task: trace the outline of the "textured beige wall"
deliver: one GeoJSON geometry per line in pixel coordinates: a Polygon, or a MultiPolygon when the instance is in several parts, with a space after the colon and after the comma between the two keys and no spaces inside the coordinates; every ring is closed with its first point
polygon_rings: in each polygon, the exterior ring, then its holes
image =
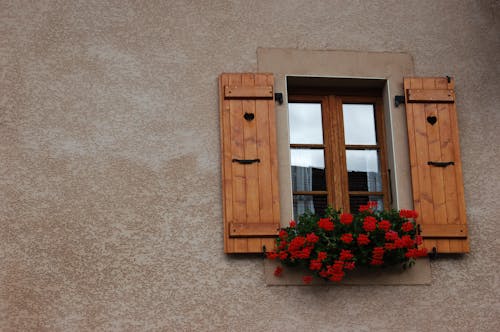
{"type": "Polygon", "coordinates": [[[265,330],[368,331],[500,331],[498,212],[499,181],[500,29],[498,1],[297,1],[40,1],[0,0],[0,53],[0,331],[77,331],[100,330],[131,331],[261,331],[265,330]],[[262,259],[223,255],[221,208],[217,78],[220,72],[255,71],[257,47],[405,52],[413,55],[416,75],[452,75],[456,79],[467,210],[470,226],[471,254],[458,258],[444,258],[432,263],[432,286],[265,287],[262,259]]]}

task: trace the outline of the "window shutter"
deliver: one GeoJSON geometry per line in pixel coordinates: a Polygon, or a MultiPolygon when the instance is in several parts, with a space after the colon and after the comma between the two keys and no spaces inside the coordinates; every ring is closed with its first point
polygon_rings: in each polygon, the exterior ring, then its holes
{"type": "Polygon", "coordinates": [[[432,251],[434,247],[440,253],[464,253],[469,252],[469,246],[466,222],[466,216],[456,110],[453,79],[443,78],[405,78],[404,83],[409,146],[413,193],[414,207],[419,214],[417,221],[420,225],[424,241],[423,246],[432,251]]]}
{"type": "Polygon", "coordinates": [[[258,253],[263,251],[263,245],[269,250],[273,249],[280,224],[277,153],[276,142],[276,123],[274,109],[274,80],[272,74],[247,73],[243,74],[222,74],[219,79],[222,163],[222,174],[224,225],[224,248],[226,253],[258,253]]]}

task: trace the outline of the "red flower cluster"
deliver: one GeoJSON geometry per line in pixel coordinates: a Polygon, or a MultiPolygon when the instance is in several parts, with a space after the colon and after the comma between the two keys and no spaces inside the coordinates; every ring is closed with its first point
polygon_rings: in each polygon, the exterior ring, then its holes
{"type": "Polygon", "coordinates": [[[365,205],[360,205],[359,210],[359,212],[372,211],[378,206],[378,203],[375,201],[370,201],[365,205]]]}
{"type": "Polygon", "coordinates": [[[352,223],[353,219],[353,215],[348,213],[342,213],[340,216],[340,223],[346,225],[350,225],[352,223]]]}
{"type": "Polygon", "coordinates": [[[366,245],[370,243],[370,240],[367,234],[359,234],[357,240],[358,245],[366,245]]]}
{"type": "Polygon", "coordinates": [[[344,261],[353,259],[354,256],[350,250],[346,250],[342,249],[339,258],[340,260],[344,261]]]}
{"type": "Polygon", "coordinates": [[[331,218],[321,218],[318,222],[318,226],[326,231],[333,231],[334,227],[334,223],[329,219],[331,218]]]}
{"type": "MultiPolygon", "coordinates": [[[[325,217],[321,218],[309,213],[300,217],[299,222],[290,221],[289,227],[280,230],[277,242],[277,250],[267,253],[267,259],[279,260],[283,265],[298,266],[304,266],[308,269],[309,273],[331,281],[340,281],[346,276],[346,271],[354,269],[358,266],[384,266],[400,264],[410,267],[414,259],[427,255],[427,251],[418,247],[422,242],[422,237],[417,234],[415,221],[407,219],[416,217],[416,212],[411,210],[391,211],[379,211],[375,209],[377,203],[370,203],[360,208],[362,212],[358,214],[343,213],[329,209],[325,217]]],[[[313,279],[313,275],[306,275],[303,279],[303,283],[310,284],[313,279]]],[[[280,276],[284,271],[280,265],[274,272],[276,276],[280,276]]]]}
{"type": "Polygon", "coordinates": [[[344,233],[346,234],[342,234],[340,238],[342,242],[347,243],[345,244],[350,244],[353,240],[353,235],[350,233],[344,233]]]}
{"type": "Polygon", "coordinates": [[[416,211],[412,210],[403,210],[405,209],[399,211],[401,212],[399,213],[400,217],[405,218],[412,219],[416,219],[418,217],[418,213],[416,211]]]}
{"type": "Polygon", "coordinates": [[[409,249],[407,253],[404,255],[408,258],[412,258],[425,257],[427,254],[427,249],[425,248],[418,249],[414,248],[410,249],[409,249]]]}
{"type": "Polygon", "coordinates": [[[390,222],[386,220],[383,220],[378,223],[378,227],[379,229],[384,231],[388,231],[391,227],[392,226],[390,222]]]}
{"type": "Polygon", "coordinates": [[[370,265],[381,265],[385,262],[383,260],[384,252],[384,248],[382,247],[375,247],[373,250],[372,255],[372,259],[370,263],[370,265]]]}
{"type": "Polygon", "coordinates": [[[401,228],[404,232],[408,232],[412,230],[413,230],[414,226],[412,222],[408,221],[408,222],[403,223],[401,227],[401,228]]]}
{"type": "Polygon", "coordinates": [[[308,234],[307,234],[306,238],[306,242],[313,244],[319,241],[319,237],[315,234],[314,233],[310,233],[308,234]]]}
{"type": "Polygon", "coordinates": [[[366,216],[364,219],[363,226],[362,226],[365,231],[370,232],[375,231],[377,223],[377,219],[372,216],[366,216]]]}

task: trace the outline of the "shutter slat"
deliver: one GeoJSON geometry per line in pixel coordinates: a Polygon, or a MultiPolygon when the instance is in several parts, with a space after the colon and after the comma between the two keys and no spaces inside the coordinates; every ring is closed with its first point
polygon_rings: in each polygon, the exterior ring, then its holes
{"type": "Polygon", "coordinates": [[[231,223],[229,228],[230,230],[230,236],[235,237],[276,237],[278,233],[279,226],[274,223],[231,223]]]}
{"type": "Polygon", "coordinates": [[[221,102],[221,123],[223,179],[225,247],[225,253],[251,253],[262,252],[264,245],[268,251],[273,249],[278,228],[280,223],[279,208],[276,136],[273,90],[274,81],[271,74],[261,74],[247,73],[245,74],[222,74],[219,80],[219,87],[221,102]],[[233,162],[234,159],[243,160],[258,160],[258,162],[250,163],[233,162]],[[253,120],[247,114],[254,114],[253,120]]]}
{"type": "Polygon", "coordinates": [[[273,87],[268,85],[260,86],[252,86],[244,83],[241,85],[225,86],[224,90],[225,98],[249,98],[253,99],[260,98],[273,98],[273,87]]]}
{"type": "Polygon", "coordinates": [[[417,221],[421,226],[424,239],[423,246],[430,250],[435,247],[439,253],[461,253],[468,252],[469,248],[467,234],[461,165],[458,138],[458,129],[454,99],[454,82],[443,78],[405,78],[406,106],[409,146],[412,180],[414,207],[419,213],[417,221]],[[438,167],[428,164],[429,161],[444,163],[454,162],[446,167],[438,167]]]}
{"type": "Polygon", "coordinates": [[[454,92],[450,89],[434,89],[430,90],[426,89],[407,89],[407,98],[409,102],[429,103],[446,102],[454,102],[455,98],[454,92]]]}
{"type": "Polygon", "coordinates": [[[446,238],[467,238],[467,230],[466,225],[454,224],[421,224],[421,234],[423,237],[446,238]]]}

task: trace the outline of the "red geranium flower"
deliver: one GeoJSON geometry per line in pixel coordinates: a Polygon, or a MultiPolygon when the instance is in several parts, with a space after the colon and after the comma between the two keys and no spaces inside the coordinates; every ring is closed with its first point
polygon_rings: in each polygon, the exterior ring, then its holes
{"type": "Polygon", "coordinates": [[[403,235],[401,238],[404,244],[404,247],[408,248],[412,248],[415,244],[415,241],[408,235],[403,235]]]}
{"type": "Polygon", "coordinates": [[[375,218],[371,216],[368,216],[364,218],[363,226],[362,226],[364,230],[368,232],[373,231],[375,231],[376,227],[376,222],[377,222],[376,218],[375,218]]]}
{"type": "Polygon", "coordinates": [[[354,270],[355,266],[355,262],[351,261],[353,262],[347,262],[344,264],[344,268],[347,270],[354,270]]]}
{"type": "Polygon", "coordinates": [[[320,260],[311,260],[310,262],[309,269],[312,270],[320,270],[322,268],[322,264],[320,260]]]}
{"type": "Polygon", "coordinates": [[[383,220],[378,223],[378,228],[384,231],[388,231],[391,227],[391,223],[390,222],[386,220],[383,220]]]}
{"type": "Polygon", "coordinates": [[[340,216],[340,223],[344,224],[345,225],[350,225],[352,223],[353,219],[353,215],[349,213],[342,213],[340,216]]]}
{"type": "Polygon", "coordinates": [[[366,245],[370,243],[370,239],[369,239],[368,235],[364,234],[360,234],[357,239],[358,246],[359,245],[366,245]]]}
{"type": "Polygon", "coordinates": [[[394,231],[388,231],[385,235],[385,240],[390,241],[394,241],[398,239],[398,233],[394,231]]]}
{"type": "Polygon", "coordinates": [[[293,228],[296,226],[296,222],[293,220],[291,220],[289,224],[290,227],[293,228]]]}
{"type": "Polygon", "coordinates": [[[311,247],[306,247],[300,251],[297,251],[294,253],[296,258],[305,259],[309,258],[312,250],[311,247]]]}
{"type": "Polygon", "coordinates": [[[359,208],[359,212],[362,212],[367,211],[371,209],[368,205],[360,205],[359,208]]]}
{"type": "Polygon", "coordinates": [[[339,259],[341,261],[351,260],[354,257],[351,251],[349,250],[342,249],[340,254],[339,259]]]}
{"type": "Polygon", "coordinates": [[[351,233],[344,233],[346,234],[342,234],[340,238],[342,242],[347,243],[345,244],[349,244],[353,241],[353,237],[351,233]]]}
{"type": "Polygon", "coordinates": [[[314,233],[310,233],[306,235],[306,241],[310,243],[315,243],[319,241],[319,237],[315,234],[314,233]]]}
{"type": "Polygon", "coordinates": [[[404,223],[403,223],[401,227],[401,228],[404,232],[408,232],[412,230],[414,227],[413,223],[409,221],[404,223]]]}
{"type": "Polygon", "coordinates": [[[384,248],[388,250],[392,250],[397,248],[396,247],[394,243],[387,242],[386,244],[385,242],[384,248]]]}
{"type": "Polygon", "coordinates": [[[327,257],[327,253],[325,252],[318,252],[318,253],[317,257],[318,261],[322,261],[326,259],[327,257]]]}
{"type": "Polygon", "coordinates": [[[318,222],[318,227],[319,227],[327,231],[333,231],[334,227],[334,225],[330,218],[320,218],[320,219],[318,222]]]}
{"type": "Polygon", "coordinates": [[[412,210],[406,210],[402,209],[404,210],[400,210],[400,217],[405,218],[412,218],[414,219],[418,217],[418,213],[416,211],[412,210]]]}
{"type": "Polygon", "coordinates": [[[279,238],[281,239],[285,239],[288,235],[288,233],[283,229],[281,229],[279,233],[279,238]]]}
{"type": "Polygon", "coordinates": [[[271,260],[273,260],[277,258],[278,258],[278,254],[275,252],[267,252],[267,258],[271,260]]]}
{"type": "Polygon", "coordinates": [[[289,247],[289,251],[295,251],[301,249],[306,242],[306,238],[302,236],[297,236],[291,241],[290,242],[289,247]]]}

